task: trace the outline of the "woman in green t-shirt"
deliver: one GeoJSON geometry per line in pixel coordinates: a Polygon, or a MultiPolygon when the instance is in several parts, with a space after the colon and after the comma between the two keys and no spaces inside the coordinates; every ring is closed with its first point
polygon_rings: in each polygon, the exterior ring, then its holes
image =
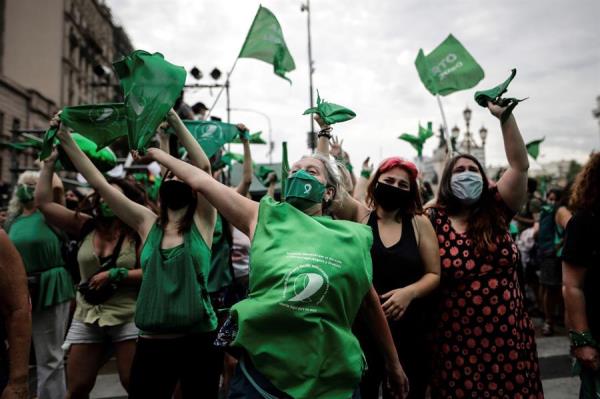
{"type": "Polygon", "coordinates": [[[277,203],[270,197],[264,197],[260,204],[248,199],[215,180],[208,174],[157,149],[149,149],[148,157],[159,162],[201,194],[228,220],[251,239],[250,270],[250,293],[247,299],[236,304],[230,312],[238,327],[232,346],[242,349],[242,356],[230,389],[230,397],[279,397],[348,399],[356,394],[364,363],[360,345],[350,329],[358,313],[365,318],[376,344],[384,359],[392,389],[399,398],[408,392],[408,382],[399,361],[385,317],[371,283],[372,274],[370,252],[372,235],[368,226],[352,222],[335,220],[325,215],[334,203],[344,195],[336,169],[327,158],[317,155],[305,157],[293,165],[284,194],[287,202],[277,203]]]}
{"type": "MultiPolygon", "coordinates": [[[[63,149],[78,170],[102,197],[118,218],[137,232],[142,242],[140,261],[143,277],[136,305],[135,322],[140,331],[130,376],[129,397],[133,399],[142,398],[170,399],[177,383],[180,383],[183,398],[216,398],[218,394],[219,370],[215,365],[222,363],[223,359],[213,344],[217,322],[207,290],[206,283],[210,262],[210,250],[215,222],[216,212],[212,205],[201,195],[192,191],[191,187],[166,171],[159,191],[160,209],[159,216],[146,207],[128,199],[122,192],[111,185],[79,149],[65,128],[61,126],[57,134],[63,149]]],[[[207,156],[172,109],[167,115],[167,119],[181,143],[186,149],[192,164],[206,172],[210,172],[210,164],[207,156]]],[[[56,116],[52,123],[56,127],[60,122],[56,116]]]]}
{"type": "MultiPolygon", "coordinates": [[[[70,301],[74,298],[74,286],[70,275],[64,266],[61,250],[61,239],[48,225],[43,215],[34,203],[34,192],[38,179],[39,173],[30,171],[21,174],[9,205],[8,228],[9,237],[21,255],[27,273],[32,303],[32,333],[37,369],[37,395],[42,398],[51,397],[65,397],[66,391],[62,345],[68,321],[70,301]]],[[[58,191],[62,194],[62,186],[58,191]]]]}
{"type": "MultiPolygon", "coordinates": [[[[69,399],[87,398],[94,385],[98,371],[106,361],[105,344],[110,341],[115,348],[119,377],[123,386],[127,391],[138,331],[133,321],[138,288],[142,278],[137,254],[141,243],[138,234],[120,220],[98,194],[94,193],[81,204],[82,210],[76,204],[74,211],[61,204],[52,201],[51,182],[58,151],[54,151],[44,162],[35,194],[37,205],[50,224],[76,238],[79,243],[77,258],[82,283],[76,297],[76,308],[65,342],[69,352],[67,367],[68,380],[67,387],[69,399]]],[[[143,191],[125,180],[110,178],[110,184],[134,202],[144,205],[145,199],[143,191]]]]}

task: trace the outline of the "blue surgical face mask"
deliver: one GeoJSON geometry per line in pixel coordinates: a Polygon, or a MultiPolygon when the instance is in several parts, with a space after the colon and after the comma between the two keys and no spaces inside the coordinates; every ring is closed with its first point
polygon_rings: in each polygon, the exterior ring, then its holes
{"type": "Polygon", "coordinates": [[[461,202],[466,205],[470,205],[478,201],[481,196],[483,188],[483,183],[482,176],[476,172],[467,171],[459,173],[453,174],[451,178],[451,189],[454,196],[461,202]]]}

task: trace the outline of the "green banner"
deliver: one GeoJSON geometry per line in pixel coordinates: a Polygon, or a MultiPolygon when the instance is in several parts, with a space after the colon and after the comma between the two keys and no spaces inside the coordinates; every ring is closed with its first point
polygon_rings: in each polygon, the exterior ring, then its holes
{"type": "Polygon", "coordinates": [[[458,40],[451,33],[444,41],[429,54],[425,55],[422,49],[420,49],[417,57],[415,63],[419,76],[424,85],[430,93],[434,95],[439,94],[445,96],[454,92],[471,88],[483,79],[484,73],[482,68],[458,40]]]}

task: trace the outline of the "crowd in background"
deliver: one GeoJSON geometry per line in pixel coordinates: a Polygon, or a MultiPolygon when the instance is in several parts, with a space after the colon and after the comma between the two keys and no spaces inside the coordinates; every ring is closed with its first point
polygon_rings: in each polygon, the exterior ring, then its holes
{"type": "MultiPolygon", "coordinates": [[[[2,217],[0,277],[1,338],[10,345],[0,348],[0,390],[5,387],[2,399],[27,397],[29,341],[31,335],[39,398],[88,398],[100,369],[114,353],[121,383],[132,398],[264,397],[383,398],[543,397],[532,317],[543,317],[542,335],[549,336],[566,323],[582,383],[582,396],[599,392],[599,359],[598,276],[600,265],[600,153],[593,154],[574,180],[565,186],[543,185],[529,176],[527,153],[514,116],[500,123],[509,167],[492,180],[476,158],[462,153],[448,159],[436,191],[407,157],[391,157],[374,169],[367,159],[355,176],[348,154],[321,118],[317,151],[293,163],[286,177],[271,171],[265,180],[267,194],[261,199],[249,192],[254,172],[246,125],[237,125],[244,152],[241,182],[230,188],[218,154],[209,159],[182,123],[182,119],[203,119],[207,110],[201,102],[191,107],[180,101],[157,131],[156,146],[144,154],[133,154],[136,164],[147,167],[129,170],[123,177],[105,177],[80,151],[56,117],[52,121],[63,149],[86,182],[86,187],[66,186],[55,172],[56,151],[37,170],[21,173],[2,217]],[[304,266],[308,258],[298,259],[296,268],[308,267],[302,274],[288,266],[290,254],[332,257],[333,265],[304,266]],[[168,124],[176,132],[172,140],[163,132],[168,124]],[[187,162],[179,159],[179,147],[186,148],[187,162]],[[288,295],[284,302],[272,292],[288,295]]],[[[504,109],[489,102],[490,113],[499,118],[504,109]]]]}

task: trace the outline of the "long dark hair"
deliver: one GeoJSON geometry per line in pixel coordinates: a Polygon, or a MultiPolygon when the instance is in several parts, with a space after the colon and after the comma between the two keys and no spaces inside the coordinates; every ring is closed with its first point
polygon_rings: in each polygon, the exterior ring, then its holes
{"type": "Polygon", "coordinates": [[[465,158],[473,161],[476,165],[482,177],[483,183],[483,188],[481,196],[477,202],[470,206],[470,213],[468,219],[468,230],[471,235],[476,246],[476,250],[481,253],[494,243],[492,239],[507,232],[509,222],[504,214],[500,210],[499,205],[494,197],[494,193],[490,188],[488,179],[480,162],[474,156],[467,154],[461,154],[451,159],[446,165],[443,172],[438,190],[437,200],[435,207],[443,210],[449,215],[454,215],[460,212],[464,206],[459,199],[454,196],[451,186],[451,180],[454,168],[459,159],[465,158]]]}
{"type": "MultiPolygon", "coordinates": [[[[197,196],[196,192],[192,191],[192,200],[189,205],[185,213],[178,223],[178,233],[183,234],[191,228],[194,221],[193,219],[197,206],[197,196]]],[[[159,192],[159,209],[158,226],[164,229],[168,223],[168,209],[164,201],[160,197],[160,189],[159,192]]],[[[170,170],[166,170],[163,178],[161,184],[164,184],[164,182],[170,180],[174,175],[170,170]]],[[[188,184],[183,182],[181,183],[188,184]]]]}
{"type": "Polygon", "coordinates": [[[400,219],[404,216],[413,216],[417,214],[422,214],[423,210],[419,186],[417,182],[418,170],[415,164],[398,157],[391,157],[384,160],[377,169],[369,182],[367,189],[366,200],[367,205],[374,209],[379,206],[375,198],[374,192],[380,176],[390,170],[397,167],[407,172],[410,180],[410,191],[412,200],[407,207],[398,211],[395,218],[400,219]]]}

